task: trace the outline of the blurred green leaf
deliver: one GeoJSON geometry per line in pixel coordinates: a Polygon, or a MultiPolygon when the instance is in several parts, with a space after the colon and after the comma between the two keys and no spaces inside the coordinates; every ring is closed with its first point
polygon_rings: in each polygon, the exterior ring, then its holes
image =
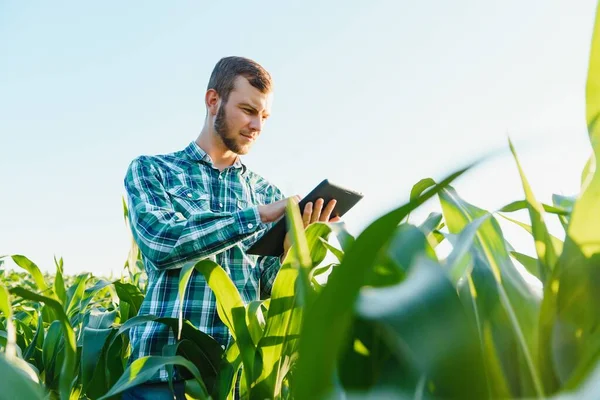
{"type": "Polygon", "coordinates": [[[336,236],[344,252],[347,252],[352,245],[354,244],[355,240],[354,236],[349,233],[343,220],[338,222],[328,224],[336,236]]]}
{"type": "Polygon", "coordinates": [[[310,307],[305,310],[305,317],[300,340],[300,353],[295,376],[295,395],[299,398],[323,397],[332,391],[334,384],[334,373],[337,360],[347,336],[352,319],[352,306],[362,285],[367,281],[380,250],[386,244],[399,223],[411,212],[445,187],[467,169],[463,169],[453,174],[418,198],[392,211],[374,222],[357,238],[355,243],[346,251],[343,263],[331,273],[325,288],[310,307]]]}
{"type": "MultiPolygon", "coordinates": [[[[532,226],[517,220],[511,218],[501,214],[498,214],[503,218],[519,226],[525,230],[533,236],[533,230],[532,226]]],[[[549,234],[550,239],[552,243],[553,247],[559,255],[562,251],[564,246],[563,241],[553,235],[549,234]]]]}
{"type": "MultiPolygon", "coordinates": [[[[435,186],[436,182],[431,178],[424,178],[415,184],[411,190],[409,200],[412,201],[420,197],[422,193],[431,187],[435,186]]],[[[406,217],[408,223],[410,216],[410,211],[406,217]]]]}
{"type": "Polygon", "coordinates": [[[539,279],[540,277],[539,267],[538,260],[535,258],[515,251],[511,251],[510,254],[511,256],[525,267],[528,272],[535,276],[539,279]]]}
{"type": "Polygon", "coordinates": [[[536,252],[538,256],[540,275],[542,282],[546,282],[557,261],[557,254],[553,244],[552,236],[549,233],[544,220],[544,210],[535,197],[522,168],[513,145],[509,139],[509,145],[518,168],[526,198],[527,206],[532,224],[532,233],[535,243],[536,252]]]}
{"type": "Polygon", "coordinates": [[[423,256],[418,258],[403,282],[397,285],[383,288],[366,288],[362,290],[357,302],[356,311],[360,317],[377,322],[384,330],[383,338],[391,349],[391,354],[410,360],[410,365],[417,370],[418,375],[425,375],[435,388],[430,395],[440,398],[485,398],[487,394],[486,376],[482,364],[482,356],[475,327],[470,324],[453,287],[442,271],[442,267],[434,261],[423,256]]]}
{"type": "MultiPolygon", "coordinates": [[[[527,200],[519,200],[510,203],[496,211],[501,212],[507,212],[505,213],[513,212],[529,208],[527,200]]],[[[561,207],[557,207],[556,205],[552,206],[540,203],[544,211],[553,214],[566,216],[570,215],[570,210],[561,207]]]]}
{"type": "Polygon", "coordinates": [[[547,376],[546,384],[553,392],[567,382],[571,387],[582,381],[598,359],[600,351],[600,342],[596,339],[600,334],[600,309],[596,306],[600,300],[600,292],[597,287],[600,280],[600,216],[597,209],[600,202],[600,172],[596,164],[600,156],[600,66],[600,7],[597,6],[590,55],[586,92],[586,117],[588,132],[595,159],[587,165],[591,167],[582,186],[582,192],[574,205],[567,231],[564,248],[548,285],[545,286],[540,325],[541,327],[540,350],[543,357],[540,361],[547,376]]]}
{"type": "Polygon", "coordinates": [[[13,400],[18,399],[37,400],[41,400],[45,398],[42,388],[25,374],[22,370],[12,364],[5,356],[6,355],[0,353],[0,374],[2,377],[2,389],[0,392],[0,400],[13,400]]]}
{"type": "Polygon", "coordinates": [[[472,266],[471,251],[476,235],[482,224],[488,220],[491,216],[491,214],[487,213],[468,223],[460,232],[453,246],[453,250],[448,257],[445,263],[449,274],[450,279],[454,285],[457,285],[459,280],[464,277],[466,273],[471,274],[467,267],[472,266]]]}

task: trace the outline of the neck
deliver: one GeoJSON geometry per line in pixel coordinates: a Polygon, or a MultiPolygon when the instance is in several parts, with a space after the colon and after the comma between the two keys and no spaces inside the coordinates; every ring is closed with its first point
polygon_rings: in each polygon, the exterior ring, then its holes
{"type": "Polygon", "coordinates": [[[231,151],[225,146],[218,134],[210,130],[205,125],[195,142],[210,156],[216,168],[222,170],[229,166],[233,165],[238,158],[238,154],[231,151]]]}

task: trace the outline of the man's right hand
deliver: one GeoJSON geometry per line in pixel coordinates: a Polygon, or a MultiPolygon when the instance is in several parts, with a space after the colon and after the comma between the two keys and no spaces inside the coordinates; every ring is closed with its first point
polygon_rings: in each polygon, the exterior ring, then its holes
{"type": "Polygon", "coordinates": [[[296,195],[276,202],[265,205],[258,206],[258,209],[261,220],[261,222],[265,223],[269,223],[277,221],[280,217],[284,215],[288,201],[290,198],[297,204],[300,200],[300,196],[296,195]]]}

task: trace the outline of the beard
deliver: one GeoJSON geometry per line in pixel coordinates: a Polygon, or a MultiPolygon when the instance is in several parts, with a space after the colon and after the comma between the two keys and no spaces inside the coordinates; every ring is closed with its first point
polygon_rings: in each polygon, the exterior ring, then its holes
{"type": "Polygon", "coordinates": [[[217,112],[214,123],[214,129],[216,133],[220,138],[227,149],[239,155],[243,155],[248,153],[250,146],[244,145],[238,142],[235,133],[231,132],[231,131],[227,123],[227,118],[225,110],[225,105],[223,102],[220,106],[217,112]]]}

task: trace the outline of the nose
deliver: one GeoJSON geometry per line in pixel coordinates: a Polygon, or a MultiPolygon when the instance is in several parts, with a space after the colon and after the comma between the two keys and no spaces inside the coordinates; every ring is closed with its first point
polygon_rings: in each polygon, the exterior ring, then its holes
{"type": "Polygon", "coordinates": [[[260,116],[254,115],[256,116],[252,116],[249,126],[252,131],[260,132],[262,128],[263,122],[262,118],[260,116]]]}

